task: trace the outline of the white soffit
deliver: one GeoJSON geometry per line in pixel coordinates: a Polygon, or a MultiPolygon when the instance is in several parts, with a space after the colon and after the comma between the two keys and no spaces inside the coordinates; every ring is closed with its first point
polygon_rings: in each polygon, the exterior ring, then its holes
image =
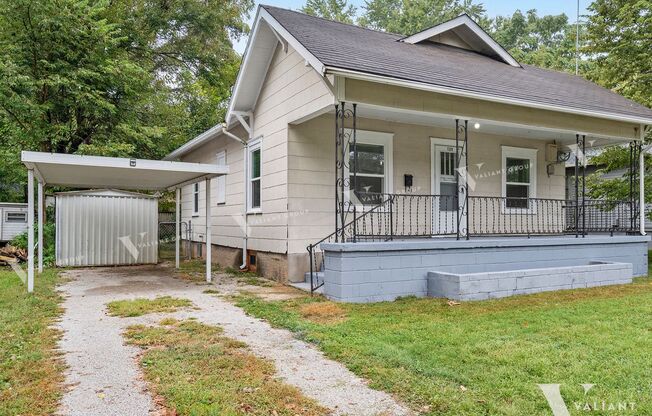
{"type": "Polygon", "coordinates": [[[28,169],[33,169],[38,179],[45,184],[81,188],[113,188],[139,190],[164,190],[205,179],[211,178],[228,174],[229,167],[209,164],[122,158],[22,151],[21,160],[28,169]]]}
{"type": "Polygon", "coordinates": [[[279,41],[283,40],[305,59],[321,76],[325,73],[325,66],[299,42],[263,8],[259,5],[252,32],[248,40],[240,70],[237,77],[226,118],[227,127],[230,127],[235,120],[234,112],[251,112],[255,106],[270,64],[279,41]]]}

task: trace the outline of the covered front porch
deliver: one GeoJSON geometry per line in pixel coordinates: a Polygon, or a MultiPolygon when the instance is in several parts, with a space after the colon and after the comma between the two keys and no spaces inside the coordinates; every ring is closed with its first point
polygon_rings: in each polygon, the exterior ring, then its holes
{"type": "MultiPolygon", "coordinates": [[[[428,273],[443,270],[430,267],[452,253],[460,273],[506,271],[534,269],[543,264],[556,267],[587,267],[595,269],[606,260],[604,254],[620,248],[635,249],[635,258],[616,256],[615,261],[632,264],[629,278],[647,272],[643,213],[639,208],[643,199],[643,161],[641,149],[645,126],[616,122],[589,127],[581,116],[577,118],[579,128],[572,130],[566,117],[562,117],[557,128],[541,121],[537,115],[487,118],[467,115],[411,110],[373,103],[355,103],[339,102],[330,113],[319,116],[333,123],[335,199],[331,234],[307,246],[311,269],[307,276],[312,291],[328,282],[328,255],[338,258],[354,252],[381,262],[384,256],[404,259],[395,274],[406,274],[412,260],[425,261],[415,285],[427,285],[428,273]],[[622,200],[596,200],[588,198],[586,188],[587,153],[612,144],[629,148],[629,196],[622,200]],[[492,266],[491,258],[498,248],[508,257],[520,256],[520,264],[508,265],[499,262],[492,266]],[[530,258],[530,252],[517,254],[524,247],[552,247],[541,258],[530,258]],[[567,197],[565,172],[568,165],[574,167],[572,198],[567,197]],[[427,246],[427,256],[414,258],[410,252],[423,250],[427,246]],[[559,259],[558,253],[573,253],[574,257],[559,259]],[[465,257],[472,262],[459,261],[465,257]]],[[[354,272],[368,277],[356,285],[371,283],[373,272],[354,272]]],[[[426,290],[393,295],[426,294],[426,290]]]]}

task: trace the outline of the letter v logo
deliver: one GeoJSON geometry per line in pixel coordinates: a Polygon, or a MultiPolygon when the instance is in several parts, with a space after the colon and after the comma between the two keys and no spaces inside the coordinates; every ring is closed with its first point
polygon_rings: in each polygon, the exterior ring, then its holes
{"type": "Polygon", "coordinates": [[[560,384],[538,384],[538,386],[542,391],[552,411],[554,416],[570,416],[570,413],[561,395],[560,390],[560,384]]]}

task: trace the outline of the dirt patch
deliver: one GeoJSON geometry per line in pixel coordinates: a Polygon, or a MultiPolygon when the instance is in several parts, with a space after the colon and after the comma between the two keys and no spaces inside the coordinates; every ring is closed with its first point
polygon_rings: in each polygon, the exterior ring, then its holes
{"type": "MultiPolygon", "coordinates": [[[[341,364],[327,359],[314,347],[296,339],[289,331],[272,328],[269,324],[246,315],[244,311],[222,298],[246,290],[263,297],[306,297],[305,293],[279,284],[269,287],[244,285],[236,279],[218,271],[214,273],[212,285],[198,284],[176,278],[174,269],[169,266],[135,267],[130,271],[113,268],[78,269],[65,272],[74,279],[60,287],[66,297],[64,306],[66,310],[60,326],[64,333],[60,346],[69,369],[65,380],[75,387],[64,394],[61,413],[65,415],[78,415],[111,416],[118,414],[149,416],[156,412],[160,398],[148,391],[146,383],[139,377],[141,373],[136,360],[141,352],[140,347],[126,344],[121,336],[127,326],[159,324],[163,337],[178,325],[177,321],[195,320],[199,323],[223,328],[223,336],[248,345],[248,350],[254,355],[274,365],[275,371],[264,375],[297,388],[307,397],[332,410],[334,415],[376,416],[386,410],[390,415],[406,415],[411,413],[386,393],[368,388],[366,381],[356,376],[341,364]],[[152,314],[129,318],[120,318],[107,315],[105,305],[110,302],[138,297],[152,298],[157,296],[167,296],[189,299],[198,309],[183,308],[167,316],[152,314]],[[220,294],[205,294],[205,290],[216,291],[220,294]],[[160,327],[163,318],[174,318],[163,322],[166,326],[160,327]],[[102,398],[96,393],[101,390],[102,398]]],[[[215,362],[210,360],[199,360],[197,365],[215,362]]],[[[295,409],[285,409],[292,416],[298,413],[295,409]]],[[[237,409],[238,414],[248,412],[246,407],[237,409]]],[[[222,379],[216,376],[214,386],[222,379]]],[[[151,336],[159,336],[154,329],[151,336]]]]}
{"type": "Polygon", "coordinates": [[[332,324],[341,322],[346,319],[346,312],[341,306],[333,302],[317,302],[313,303],[309,303],[302,305],[299,309],[300,314],[305,318],[316,323],[325,324],[332,324]]]}

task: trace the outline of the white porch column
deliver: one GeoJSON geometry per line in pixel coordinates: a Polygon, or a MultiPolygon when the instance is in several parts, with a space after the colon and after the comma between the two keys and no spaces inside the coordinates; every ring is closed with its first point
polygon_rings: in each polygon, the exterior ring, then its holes
{"type": "Polygon", "coordinates": [[[181,189],[177,187],[175,191],[176,196],[175,213],[175,266],[178,270],[180,266],[180,205],[181,207],[180,201],[180,197],[181,189]]]}
{"type": "Polygon", "coordinates": [[[639,156],[639,206],[640,228],[640,235],[646,235],[645,226],[645,203],[644,186],[645,160],[644,156],[648,149],[643,145],[643,141],[645,137],[645,126],[641,125],[639,129],[641,144],[641,148],[639,156]]]}
{"type": "Polygon", "coordinates": [[[34,174],[33,169],[28,169],[28,242],[28,259],[27,288],[29,293],[33,292],[34,288],[34,174]]]}
{"type": "Polygon", "coordinates": [[[37,192],[38,201],[37,205],[38,211],[37,215],[38,221],[38,245],[38,272],[39,274],[43,272],[43,255],[44,249],[43,242],[44,238],[43,237],[44,207],[43,183],[39,179],[38,184],[38,194],[37,192]]]}
{"type": "Polygon", "coordinates": [[[205,223],[206,227],[205,233],[206,237],[206,281],[211,283],[212,279],[212,237],[211,214],[211,182],[210,178],[205,180],[206,192],[206,219],[205,223]]]}

